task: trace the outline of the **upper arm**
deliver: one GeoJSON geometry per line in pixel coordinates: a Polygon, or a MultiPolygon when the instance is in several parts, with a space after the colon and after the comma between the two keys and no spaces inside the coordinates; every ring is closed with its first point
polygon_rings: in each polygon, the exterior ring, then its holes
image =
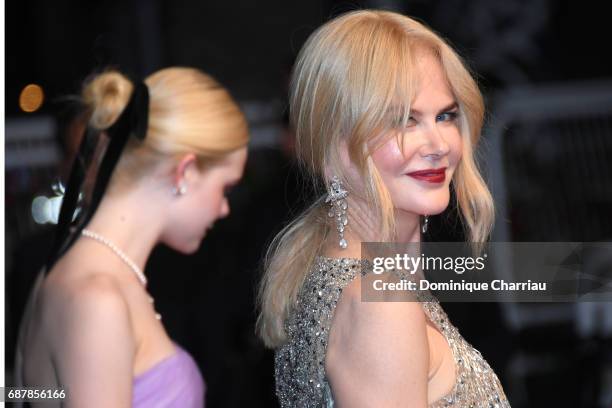
{"type": "Polygon", "coordinates": [[[57,320],[53,322],[47,319],[48,331],[51,335],[51,351],[59,382],[66,390],[67,394],[66,407],[131,407],[131,398],[133,374],[134,345],[128,307],[118,288],[108,278],[93,278],[75,290],[68,293],[57,302],[57,320]]]}
{"type": "Polygon", "coordinates": [[[429,359],[429,352],[426,331],[426,322],[423,310],[418,302],[361,302],[360,278],[358,278],[345,288],[336,310],[330,334],[326,358],[326,370],[336,404],[341,407],[425,407],[427,403],[427,379],[429,359]]]}

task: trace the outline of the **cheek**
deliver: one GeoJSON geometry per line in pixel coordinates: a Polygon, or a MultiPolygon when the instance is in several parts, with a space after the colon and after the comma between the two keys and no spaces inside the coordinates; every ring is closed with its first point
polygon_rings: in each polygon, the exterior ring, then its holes
{"type": "Polygon", "coordinates": [[[198,249],[201,243],[202,238],[206,236],[206,229],[210,227],[219,217],[224,199],[223,188],[215,183],[202,183],[189,189],[185,196],[181,198],[182,202],[178,208],[173,213],[173,218],[169,229],[164,236],[163,241],[172,248],[183,253],[192,253],[198,249]]]}
{"type": "Polygon", "coordinates": [[[397,175],[403,171],[406,163],[415,151],[408,146],[401,146],[398,142],[396,138],[390,138],[389,140],[372,154],[372,158],[377,168],[383,177],[397,175]]]}
{"type": "Polygon", "coordinates": [[[448,158],[450,167],[454,169],[457,165],[461,159],[463,151],[463,138],[459,131],[456,129],[447,134],[445,138],[449,146],[449,153],[448,158]]]}
{"type": "Polygon", "coordinates": [[[221,186],[213,185],[204,187],[200,192],[198,201],[198,205],[201,211],[205,214],[206,219],[212,221],[218,217],[224,198],[223,190],[221,186]]]}

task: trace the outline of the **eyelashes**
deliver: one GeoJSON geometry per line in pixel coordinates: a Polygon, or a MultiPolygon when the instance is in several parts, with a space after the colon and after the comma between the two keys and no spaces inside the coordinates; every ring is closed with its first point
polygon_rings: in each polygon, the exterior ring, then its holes
{"type": "Polygon", "coordinates": [[[458,115],[458,111],[447,111],[449,112],[444,112],[436,116],[436,121],[453,121],[457,119],[458,115]]]}
{"type": "Polygon", "coordinates": [[[393,118],[392,123],[394,128],[399,128],[403,127],[407,128],[415,126],[417,122],[416,121],[413,117],[410,117],[404,124],[404,120],[402,117],[398,117],[394,119],[393,118]]]}

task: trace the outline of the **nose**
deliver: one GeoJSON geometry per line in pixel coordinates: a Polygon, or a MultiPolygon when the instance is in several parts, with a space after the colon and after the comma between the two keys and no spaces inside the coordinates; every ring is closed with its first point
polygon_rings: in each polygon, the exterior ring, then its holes
{"type": "Polygon", "coordinates": [[[436,156],[437,158],[442,157],[448,154],[450,150],[450,147],[446,140],[444,136],[436,124],[435,124],[426,131],[427,143],[424,144],[421,152],[424,157],[432,156],[436,156]]]}
{"type": "Polygon", "coordinates": [[[230,212],[230,209],[229,204],[227,198],[224,198],[222,203],[221,210],[219,216],[219,218],[224,218],[228,216],[230,212]]]}

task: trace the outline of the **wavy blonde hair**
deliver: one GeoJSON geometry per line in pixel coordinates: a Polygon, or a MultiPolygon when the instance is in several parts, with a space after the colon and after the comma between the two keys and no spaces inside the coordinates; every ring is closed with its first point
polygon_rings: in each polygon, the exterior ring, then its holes
{"type": "MultiPolygon", "coordinates": [[[[463,154],[452,181],[469,241],[476,244],[486,240],[492,227],[494,212],[492,198],[477,168],[473,152],[480,135],[484,112],[483,99],[476,83],[460,58],[446,42],[424,25],[406,16],[384,11],[362,10],[345,14],[323,25],[310,36],[298,57],[293,74],[290,95],[290,118],[296,132],[296,147],[299,160],[309,173],[315,185],[320,189],[326,170],[341,177],[351,192],[339,152],[340,143],[346,142],[350,158],[365,181],[365,195],[372,211],[380,222],[380,235],[383,241],[392,241],[395,235],[394,208],[388,191],[371,159],[371,153],[376,148],[371,142],[394,127],[392,118],[399,116],[405,124],[410,116],[410,104],[418,84],[415,55],[421,50],[428,50],[438,59],[458,104],[460,129],[463,143],[463,154]]],[[[266,256],[264,276],[259,290],[259,303],[261,310],[257,324],[257,330],[267,346],[276,348],[286,340],[284,322],[294,306],[304,279],[315,258],[320,252],[330,229],[322,194],[315,202],[276,236],[266,256]]]]}
{"type": "MultiPolygon", "coordinates": [[[[198,166],[205,166],[248,144],[248,128],[244,115],[227,90],[210,76],[196,69],[183,67],[172,67],[157,71],[144,80],[149,90],[149,113],[147,133],[143,143],[131,137],[113,174],[112,185],[128,186],[144,177],[155,166],[168,157],[177,157],[189,153],[195,153],[198,158],[198,166]]],[[[82,100],[91,113],[89,125],[100,130],[107,129],[116,121],[128,102],[134,87],[130,80],[118,71],[110,70],[97,75],[86,82],[82,92],[82,100]]]]}

